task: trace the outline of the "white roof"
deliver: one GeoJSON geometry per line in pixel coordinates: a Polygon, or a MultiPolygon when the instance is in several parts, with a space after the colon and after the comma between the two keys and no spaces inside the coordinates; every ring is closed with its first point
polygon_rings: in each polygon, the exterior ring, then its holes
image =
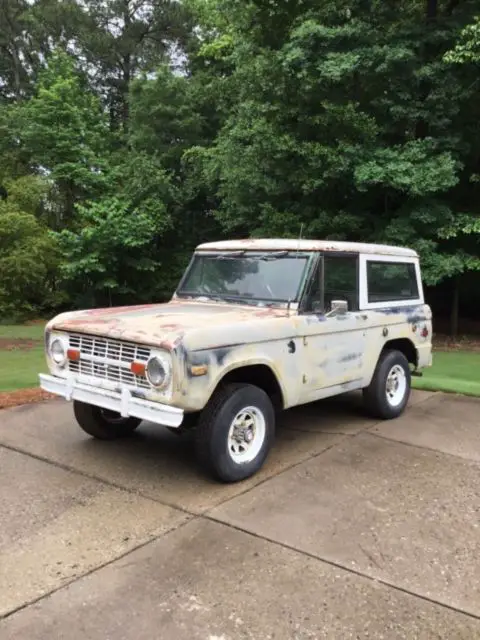
{"type": "Polygon", "coordinates": [[[203,244],[197,247],[197,251],[238,251],[242,250],[263,251],[324,251],[387,255],[402,257],[410,257],[417,258],[418,254],[414,250],[406,248],[387,245],[332,241],[310,240],[282,239],[246,239],[240,240],[221,241],[203,244]]]}

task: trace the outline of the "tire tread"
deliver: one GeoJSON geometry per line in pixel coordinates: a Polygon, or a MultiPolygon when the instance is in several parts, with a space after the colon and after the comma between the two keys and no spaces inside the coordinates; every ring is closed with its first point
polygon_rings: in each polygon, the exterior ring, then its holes
{"type": "Polygon", "coordinates": [[[120,425],[114,425],[104,421],[101,416],[99,407],[78,401],[74,401],[73,406],[75,419],[82,430],[89,435],[97,439],[104,440],[113,440],[130,435],[140,424],[141,420],[134,418],[127,418],[124,424],[120,425]]]}
{"type": "Polygon", "coordinates": [[[373,377],[369,386],[363,390],[364,402],[369,414],[376,419],[389,420],[399,417],[403,412],[408,402],[411,390],[411,377],[408,360],[402,352],[394,349],[385,349],[380,355],[373,377]],[[390,406],[385,396],[382,380],[383,370],[386,362],[393,357],[394,354],[399,362],[406,367],[407,375],[408,393],[405,401],[401,404],[399,409],[390,406]]]}
{"type": "MultiPolygon", "coordinates": [[[[195,432],[197,459],[207,472],[222,482],[236,482],[256,473],[255,469],[245,474],[233,472],[225,469],[218,461],[212,451],[212,447],[219,436],[217,419],[225,404],[233,394],[241,390],[251,389],[262,392],[270,403],[272,402],[266,393],[257,386],[244,383],[231,383],[218,388],[201,414],[195,432]]],[[[267,443],[263,458],[258,467],[262,466],[271,444],[275,430],[275,417],[273,405],[271,403],[270,428],[270,433],[266,434],[267,443]]],[[[258,461],[252,461],[250,469],[258,464],[258,461]]]]}

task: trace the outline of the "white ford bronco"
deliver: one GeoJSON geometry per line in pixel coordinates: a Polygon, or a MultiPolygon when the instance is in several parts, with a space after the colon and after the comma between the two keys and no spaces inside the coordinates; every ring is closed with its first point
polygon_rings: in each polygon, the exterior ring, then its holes
{"type": "Polygon", "coordinates": [[[46,353],[50,375],[39,375],[42,389],[73,401],[74,414],[82,430],[99,439],[112,439],[130,434],[145,420],[177,430],[194,429],[198,458],[218,479],[227,482],[243,480],[261,469],[274,440],[277,411],[354,390],[362,390],[367,410],[379,420],[400,417],[410,399],[411,377],[432,364],[432,314],[424,299],[418,254],[409,249],[386,246],[310,240],[247,240],[212,243],[199,246],[171,302],[164,304],[63,313],[48,323],[46,330],[46,353]]]}

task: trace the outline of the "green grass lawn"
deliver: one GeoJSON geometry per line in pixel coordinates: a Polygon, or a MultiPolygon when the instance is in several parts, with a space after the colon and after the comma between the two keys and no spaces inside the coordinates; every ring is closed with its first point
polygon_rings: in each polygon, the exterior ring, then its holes
{"type": "Polygon", "coordinates": [[[434,352],[433,364],[432,368],[424,370],[424,374],[422,378],[414,378],[414,387],[418,389],[449,392],[464,394],[469,395],[480,396],[480,353],[476,352],[466,352],[450,351],[448,352],[434,352]]]}
{"type": "Polygon", "coordinates": [[[18,389],[38,387],[38,373],[46,370],[43,342],[44,325],[39,323],[34,325],[0,325],[0,391],[13,391],[18,389]],[[33,346],[28,348],[21,345],[16,349],[2,348],[2,343],[7,342],[17,340],[32,340],[33,346]]]}
{"type": "Polygon", "coordinates": [[[44,324],[24,325],[0,325],[0,339],[20,339],[43,340],[44,330],[44,324]]]}
{"type": "Polygon", "coordinates": [[[38,374],[41,372],[47,372],[47,369],[44,352],[43,345],[27,350],[0,350],[0,392],[5,391],[11,391],[28,388],[38,387],[38,374]]]}

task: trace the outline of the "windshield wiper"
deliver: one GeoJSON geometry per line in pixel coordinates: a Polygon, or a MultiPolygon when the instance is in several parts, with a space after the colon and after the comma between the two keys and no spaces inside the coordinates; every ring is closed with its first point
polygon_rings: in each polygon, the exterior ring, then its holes
{"type": "Polygon", "coordinates": [[[215,260],[228,260],[232,258],[236,258],[244,256],[246,252],[244,249],[243,251],[231,252],[227,254],[223,254],[216,256],[215,260]]]}
{"type": "Polygon", "coordinates": [[[260,260],[265,261],[274,261],[288,256],[290,252],[288,251],[281,251],[283,252],[269,253],[265,254],[258,257],[260,260]]]}
{"type": "MultiPolygon", "coordinates": [[[[247,258],[253,260],[272,261],[286,257],[290,255],[290,251],[283,251],[279,252],[271,252],[260,255],[248,255],[247,258]]],[[[243,250],[244,251],[230,252],[227,254],[223,254],[216,256],[215,260],[228,260],[232,258],[236,258],[243,257],[247,254],[247,251],[243,250]]]]}
{"type": "Polygon", "coordinates": [[[199,296],[195,296],[193,299],[198,302],[205,302],[205,301],[222,303],[223,304],[228,304],[228,301],[224,298],[220,296],[207,294],[203,294],[199,296]]]}

